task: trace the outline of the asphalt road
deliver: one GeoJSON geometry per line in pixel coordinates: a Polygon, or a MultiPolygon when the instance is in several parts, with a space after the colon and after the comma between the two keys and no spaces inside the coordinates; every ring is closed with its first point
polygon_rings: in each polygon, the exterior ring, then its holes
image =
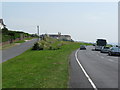
{"type": "MultiPolygon", "coordinates": [[[[79,50],[77,54],[77,57],[81,64],[84,68],[91,79],[98,89],[99,88],[118,88],[118,57],[116,56],[108,56],[107,54],[101,53],[98,51],[93,51],[91,50],[95,47],[91,46],[87,46],[87,50],[79,50]]],[[[93,88],[92,86],[83,72],[77,62],[75,56],[75,52],[73,52],[71,56],[70,65],[70,78],[69,87],[72,88],[93,88]]]]}
{"type": "Polygon", "coordinates": [[[32,47],[37,40],[38,39],[35,39],[28,41],[24,43],[21,43],[21,44],[11,48],[4,50],[0,51],[1,53],[2,51],[2,62],[4,62],[14,57],[19,55],[27,50],[32,47]]]}

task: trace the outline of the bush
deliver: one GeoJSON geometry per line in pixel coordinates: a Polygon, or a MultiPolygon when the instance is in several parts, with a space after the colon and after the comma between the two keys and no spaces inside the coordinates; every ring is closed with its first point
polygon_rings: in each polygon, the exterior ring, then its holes
{"type": "Polygon", "coordinates": [[[35,50],[43,50],[43,46],[41,45],[37,42],[38,43],[35,43],[32,49],[35,50]]]}
{"type": "Polygon", "coordinates": [[[47,37],[45,40],[41,40],[41,41],[36,43],[33,47],[33,50],[55,50],[60,49],[60,47],[64,44],[60,41],[59,41],[56,39],[51,38],[47,37]]]}

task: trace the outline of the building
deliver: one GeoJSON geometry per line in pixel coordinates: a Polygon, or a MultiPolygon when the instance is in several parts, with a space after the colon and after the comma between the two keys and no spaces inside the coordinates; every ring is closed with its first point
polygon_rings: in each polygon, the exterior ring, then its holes
{"type": "MultiPolygon", "coordinates": [[[[49,37],[61,40],[67,41],[71,41],[71,36],[69,35],[60,35],[62,34],[58,32],[58,34],[47,34],[48,38],[49,37]]],[[[39,37],[44,37],[46,34],[44,34],[39,37]]]]}
{"type": "Polygon", "coordinates": [[[7,25],[4,24],[3,19],[0,19],[0,29],[6,28],[4,27],[7,25]]]}
{"type": "Polygon", "coordinates": [[[59,39],[59,36],[56,34],[48,34],[48,36],[52,38],[59,39]]]}
{"type": "Polygon", "coordinates": [[[71,36],[69,35],[61,35],[59,38],[60,40],[71,41],[71,36]]]}

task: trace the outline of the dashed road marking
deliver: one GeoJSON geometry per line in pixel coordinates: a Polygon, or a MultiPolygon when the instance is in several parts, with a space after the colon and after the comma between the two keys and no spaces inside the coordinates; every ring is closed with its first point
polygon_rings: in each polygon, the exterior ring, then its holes
{"type": "Polygon", "coordinates": [[[96,86],[93,82],[92,80],[87,73],[80,62],[77,57],[77,54],[79,50],[77,50],[75,54],[75,57],[78,64],[84,73],[90,83],[94,89],[94,90],[98,90],[96,86]]]}

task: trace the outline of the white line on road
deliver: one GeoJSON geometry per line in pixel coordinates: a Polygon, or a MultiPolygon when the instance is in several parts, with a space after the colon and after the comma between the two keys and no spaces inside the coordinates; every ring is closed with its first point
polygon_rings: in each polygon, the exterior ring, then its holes
{"type": "Polygon", "coordinates": [[[94,89],[94,90],[98,90],[96,86],[91,79],[85,70],[80,62],[77,57],[78,49],[75,54],[75,57],[78,64],[81,68],[88,80],[94,89]]]}
{"type": "Polygon", "coordinates": [[[108,59],[108,60],[113,62],[113,60],[112,59],[108,59]]]}

